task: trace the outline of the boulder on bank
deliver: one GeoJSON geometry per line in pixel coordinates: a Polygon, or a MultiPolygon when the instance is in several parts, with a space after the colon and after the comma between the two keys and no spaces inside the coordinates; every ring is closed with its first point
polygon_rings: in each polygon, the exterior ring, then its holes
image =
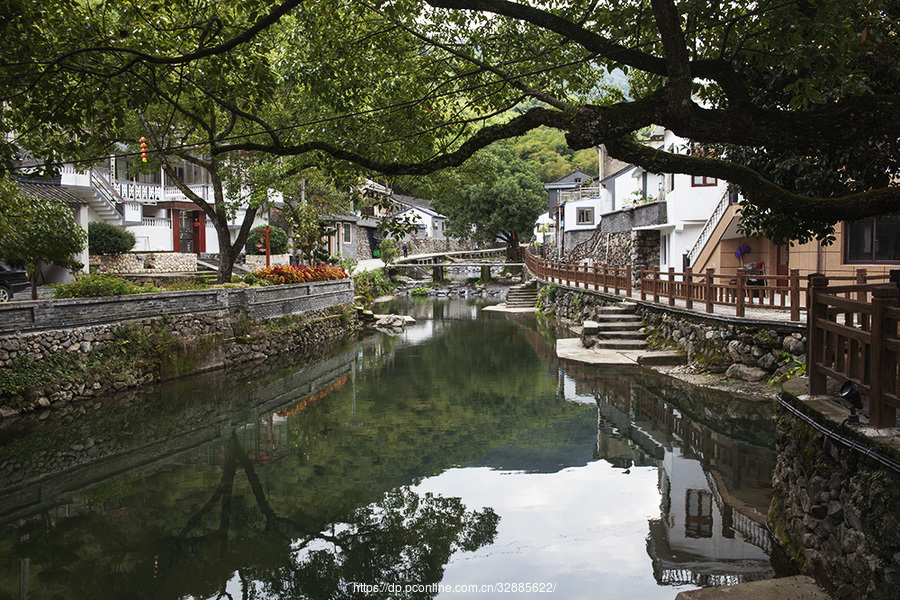
{"type": "Polygon", "coordinates": [[[725,372],[726,377],[749,382],[759,382],[769,378],[769,372],[761,368],[751,366],[740,363],[734,363],[725,372]]]}

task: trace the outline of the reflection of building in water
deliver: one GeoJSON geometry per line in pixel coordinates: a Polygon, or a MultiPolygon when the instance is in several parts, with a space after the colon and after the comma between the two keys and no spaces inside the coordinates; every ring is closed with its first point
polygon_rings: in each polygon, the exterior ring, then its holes
{"type": "Polygon", "coordinates": [[[674,406],[624,377],[611,374],[593,381],[600,416],[596,456],[620,468],[653,464],[659,467],[659,489],[662,497],[660,518],[650,521],[647,550],[652,560],[655,578],[660,585],[720,585],[774,577],[769,555],[773,547],[765,523],[765,512],[769,504],[770,475],[774,467],[774,451],[740,441],[714,431],[707,426],[684,415],[674,406]]]}

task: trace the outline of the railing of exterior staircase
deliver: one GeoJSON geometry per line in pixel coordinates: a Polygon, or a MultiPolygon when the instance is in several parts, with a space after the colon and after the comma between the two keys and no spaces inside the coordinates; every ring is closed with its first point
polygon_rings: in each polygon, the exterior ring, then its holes
{"type": "Polygon", "coordinates": [[[617,295],[630,295],[632,271],[631,266],[621,267],[610,267],[594,265],[583,265],[549,261],[535,256],[526,250],[524,254],[526,266],[538,278],[549,282],[587,290],[601,291],[605,293],[613,293],[617,295]]]}
{"type": "Polygon", "coordinates": [[[893,270],[889,282],[880,284],[867,283],[831,286],[828,278],[816,274],[809,276],[809,293],[810,299],[807,330],[807,373],[809,377],[809,391],[811,395],[825,394],[828,377],[842,384],[852,380],[862,392],[869,394],[869,425],[876,428],[892,427],[896,425],[896,411],[900,406],[900,337],[897,332],[900,325],[900,270],[893,270]]]}
{"type": "Polygon", "coordinates": [[[712,214],[701,231],[694,245],[687,254],[689,265],[693,265],[706,243],[709,239],[725,213],[727,207],[737,202],[737,195],[730,190],[727,190],[716,206],[712,214]]]}
{"type": "Polygon", "coordinates": [[[90,175],[91,183],[100,195],[106,202],[111,210],[118,212],[117,204],[124,201],[118,193],[112,186],[108,180],[95,169],[90,169],[90,175]]]}

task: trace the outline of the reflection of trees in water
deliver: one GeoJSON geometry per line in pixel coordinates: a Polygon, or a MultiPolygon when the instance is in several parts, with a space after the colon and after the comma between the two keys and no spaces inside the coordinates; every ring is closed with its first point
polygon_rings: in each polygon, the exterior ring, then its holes
{"type": "MultiPolygon", "coordinates": [[[[360,597],[352,583],[433,584],[441,581],[446,563],[456,551],[473,551],[494,541],[499,517],[489,506],[479,511],[468,511],[460,499],[418,494],[405,486],[390,491],[377,503],[355,509],[346,518],[335,517],[327,531],[304,534],[304,524],[279,515],[271,506],[254,466],[234,435],[226,444],[221,480],[203,506],[193,514],[172,542],[172,549],[158,564],[157,597],[196,596],[230,597],[226,586],[236,575],[240,580],[244,598],[339,598],[360,597]],[[236,476],[243,470],[259,513],[247,514],[252,509],[235,492],[236,476]],[[262,515],[261,531],[248,535],[247,526],[262,515]]],[[[370,598],[388,598],[388,592],[367,594],[370,598]]]]}

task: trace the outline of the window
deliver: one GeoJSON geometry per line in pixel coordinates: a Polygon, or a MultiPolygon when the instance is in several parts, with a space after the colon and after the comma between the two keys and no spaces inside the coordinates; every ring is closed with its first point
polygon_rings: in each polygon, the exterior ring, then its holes
{"type": "Polygon", "coordinates": [[[577,211],[577,224],[582,225],[592,225],[594,222],[594,208],[578,208],[577,211]]]}
{"type": "Polygon", "coordinates": [[[700,187],[713,186],[717,185],[717,179],[705,176],[698,176],[694,175],[696,176],[692,176],[692,187],[700,187]]]}
{"type": "Polygon", "coordinates": [[[900,263],[900,212],[844,224],[844,255],[846,263],[900,263]]]}
{"type": "Polygon", "coordinates": [[[351,225],[348,223],[344,223],[342,226],[342,243],[347,244],[351,244],[351,225]]]}

